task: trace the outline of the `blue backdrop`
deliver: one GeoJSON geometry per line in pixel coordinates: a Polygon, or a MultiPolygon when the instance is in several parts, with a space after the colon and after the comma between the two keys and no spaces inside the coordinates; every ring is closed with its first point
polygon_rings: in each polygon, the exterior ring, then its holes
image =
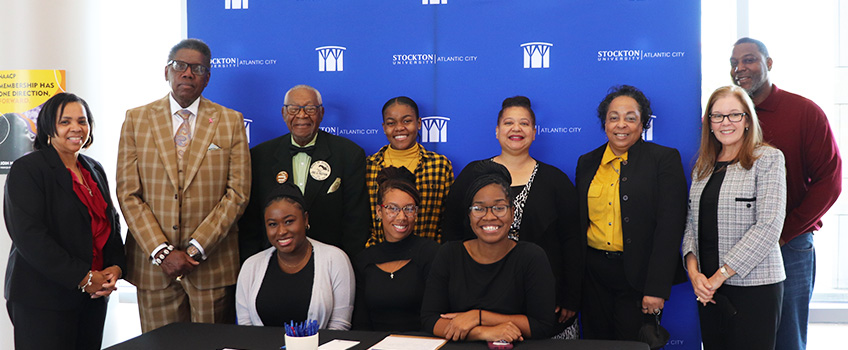
{"type": "MultiPolygon", "coordinates": [[[[387,143],[381,127],[381,107],[389,98],[404,94],[418,102],[424,123],[419,139],[426,148],[448,156],[457,172],[469,162],[498,154],[500,149],[493,132],[502,99],[516,95],[529,96],[536,111],[538,135],[530,151],[533,157],[560,168],[573,179],[577,158],[607,141],[596,115],[597,106],[612,85],[629,84],[641,88],[651,101],[654,113],[653,127],[644,134],[645,139],[680,150],[688,175],[698,144],[700,113],[700,1],[658,0],[241,0],[208,1],[187,0],[188,36],[204,39],[212,49],[212,78],[203,95],[245,114],[251,146],[288,132],[280,112],[285,91],[297,84],[310,84],[322,92],[325,114],[321,129],[354,140],[370,155],[387,143]]],[[[700,349],[694,295],[688,283],[676,286],[662,322],[672,333],[669,349],[700,349]]]]}

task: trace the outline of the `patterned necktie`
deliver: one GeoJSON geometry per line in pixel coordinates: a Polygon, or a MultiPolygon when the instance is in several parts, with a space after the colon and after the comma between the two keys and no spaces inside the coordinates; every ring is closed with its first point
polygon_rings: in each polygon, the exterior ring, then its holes
{"type": "Polygon", "coordinates": [[[183,120],[182,124],[180,125],[174,138],[177,154],[178,164],[181,169],[182,165],[183,156],[186,151],[191,140],[191,127],[189,123],[189,119],[192,114],[188,109],[180,109],[177,113],[183,120]]]}

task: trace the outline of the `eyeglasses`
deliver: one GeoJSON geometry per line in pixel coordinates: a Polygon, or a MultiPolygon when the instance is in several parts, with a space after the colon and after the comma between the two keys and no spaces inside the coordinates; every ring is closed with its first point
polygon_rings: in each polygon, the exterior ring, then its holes
{"type": "Polygon", "coordinates": [[[738,122],[742,121],[747,114],[748,113],[742,113],[720,114],[717,113],[713,114],[709,114],[710,121],[717,124],[723,122],[726,117],[728,119],[732,122],[738,122]]]}
{"type": "Polygon", "coordinates": [[[406,216],[414,216],[416,213],[418,207],[414,205],[409,205],[402,207],[402,208],[392,204],[386,205],[379,205],[387,211],[386,216],[390,219],[396,217],[399,213],[402,210],[406,216]]]}
{"type": "Polygon", "coordinates": [[[324,105],[308,105],[304,106],[294,105],[284,105],[287,114],[294,116],[298,114],[302,109],[306,115],[313,116],[317,113],[318,109],[324,105]]]}
{"type": "Polygon", "coordinates": [[[500,218],[506,216],[511,205],[499,204],[500,205],[486,206],[474,205],[468,208],[473,216],[479,218],[485,216],[490,209],[495,216],[500,218]]]}
{"type": "Polygon", "coordinates": [[[191,64],[186,62],[175,60],[170,60],[167,65],[176,72],[185,72],[186,68],[190,67],[193,74],[200,76],[206,75],[209,71],[209,67],[199,64],[191,64]]]}

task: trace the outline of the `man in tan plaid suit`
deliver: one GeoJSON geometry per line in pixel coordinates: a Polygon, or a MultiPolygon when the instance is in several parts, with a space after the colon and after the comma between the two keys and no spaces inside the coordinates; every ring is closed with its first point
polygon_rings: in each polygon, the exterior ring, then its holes
{"type": "Polygon", "coordinates": [[[238,272],[238,229],[234,224],[245,208],[250,191],[250,164],[249,151],[242,114],[200,97],[210,78],[210,51],[206,44],[196,39],[185,39],[171,49],[164,76],[171,86],[171,94],[149,104],[127,111],[120,139],[117,174],[117,196],[129,230],[126,243],[128,262],[127,280],[137,286],[139,309],[143,333],[174,322],[231,323],[235,322],[234,303],[234,288],[238,272]]]}

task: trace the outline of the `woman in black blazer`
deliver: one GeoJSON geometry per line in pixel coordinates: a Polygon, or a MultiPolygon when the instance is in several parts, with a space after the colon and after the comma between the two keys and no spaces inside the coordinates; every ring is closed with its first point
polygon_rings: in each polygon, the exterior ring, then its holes
{"type": "Polygon", "coordinates": [[[501,147],[501,153],[493,158],[471,162],[457,177],[448,196],[442,224],[442,232],[445,240],[468,240],[476,237],[467,223],[467,208],[463,208],[463,197],[470,184],[479,174],[474,173],[475,166],[484,162],[493,162],[506,166],[512,178],[511,193],[515,201],[515,217],[510,232],[510,239],[532,242],[542,247],[545,251],[556,279],[556,311],[558,323],[555,328],[555,337],[575,339],[578,334],[576,325],[565,332],[566,325],[574,325],[575,313],[579,305],[579,281],[582,277],[579,268],[580,241],[577,220],[577,200],[575,188],[567,175],[557,168],[530,157],[529,149],[536,136],[536,120],[529,98],[522,96],[515,96],[504,100],[497,119],[496,136],[501,147]]]}
{"type": "Polygon", "coordinates": [[[45,102],[38,117],[34,151],[16,160],[10,169],[5,187],[4,218],[12,243],[5,279],[7,307],[14,329],[16,349],[100,349],[106,312],[107,296],[113,291],[125,265],[125,258],[117,213],[112,203],[104,169],[97,161],[78,153],[92,143],[90,128],[93,124],[89,107],[84,100],[72,94],[60,93],[45,102]]]}
{"type": "Polygon", "coordinates": [[[661,312],[670,292],[673,281],[683,282],[682,265],[679,250],[686,217],[687,199],[687,185],[678,150],[642,141],[642,131],[648,128],[651,112],[650,103],[643,93],[634,87],[625,85],[612,88],[598,108],[598,116],[608,137],[608,143],[578,158],[576,177],[579,204],[582,246],[584,250],[585,271],[581,312],[584,338],[591,339],[637,340],[641,325],[661,312]]]}

